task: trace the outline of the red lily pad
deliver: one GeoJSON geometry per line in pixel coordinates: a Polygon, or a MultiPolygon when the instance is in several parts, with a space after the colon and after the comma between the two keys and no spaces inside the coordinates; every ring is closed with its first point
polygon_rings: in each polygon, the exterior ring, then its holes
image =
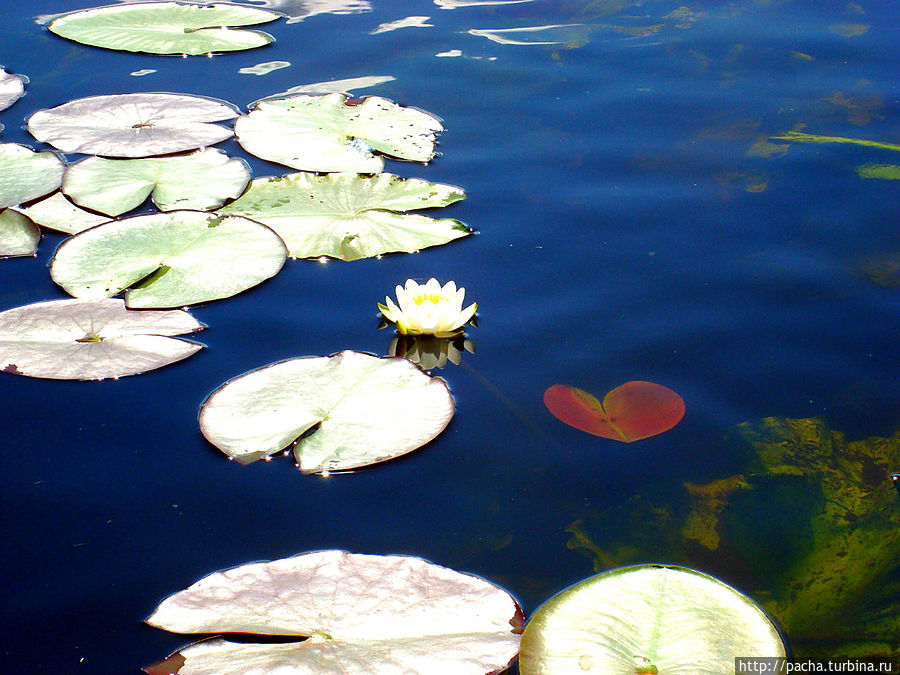
{"type": "Polygon", "coordinates": [[[662,385],[644,381],[630,381],[616,388],[606,394],[602,403],[590,393],[568,385],[553,385],[544,392],[544,402],[549,411],[562,422],[590,434],[627,443],[660,434],[676,426],[684,416],[685,406],[683,399],[675,392],[662,385]]]}

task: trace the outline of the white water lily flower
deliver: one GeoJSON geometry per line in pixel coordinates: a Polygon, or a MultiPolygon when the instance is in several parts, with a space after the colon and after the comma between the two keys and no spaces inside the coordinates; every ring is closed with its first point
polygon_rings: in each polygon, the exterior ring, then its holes
{"type": "Polygon", "coordinates": [[[398,285],[396,289],[397,303],[386,297],[386,305],[378,304],[379,309],[386,318],[397,325],[398,332],[404,335],[433,335],[437,337],[449,337],[458,333],[473,316],[477,308],[477,302],[462,310],[465,288],[456,288],[455,282],[449,281],[442,288],[436,279],[432,278],[423,286],[412,280],[407,280],[404,288],[398,285]]]}

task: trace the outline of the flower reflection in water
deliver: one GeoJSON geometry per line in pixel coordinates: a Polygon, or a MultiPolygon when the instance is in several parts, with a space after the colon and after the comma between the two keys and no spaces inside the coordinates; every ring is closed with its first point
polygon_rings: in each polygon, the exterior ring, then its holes
{"type": "Polygon", "coordinates": [[[460,365],[463,352],[475,353],[475,347],[472,340],[462,335],[451,338],[440,338],[428,335],[413,336],[407,335],[396,335],[388,347],[388,355],[407,358],[426,370],[445,367],[449,362],[455,365],[460,365]]]}

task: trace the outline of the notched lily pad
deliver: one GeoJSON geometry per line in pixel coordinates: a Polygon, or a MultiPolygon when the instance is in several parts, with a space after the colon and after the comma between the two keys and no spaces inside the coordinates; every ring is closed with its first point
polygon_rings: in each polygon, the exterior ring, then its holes
{"type": "Polygon", "coordinates": [[[17,205],[46,195],[57,189],[61,183],[65,165],[61,158],[53,151],[36,152],[25,146],[12,143],[0,144],[0,208],[17,205]]]}
{"type": "Polygon", "coordinates": [[[114,378],[141,373],[173,363],[196,353],[204,345],[172,336],[196,332],[206,327],[184,310],[134,312],[127,310],[121,300],[113,299],[88,300],[69,299],[31,304],[0,312],[0,371],[39,378],[86,380],[114,378]]]}
{"type": "Polygon", "coordinates": [[[0,66],[0,111],[9,107],[24,94],[24,86],[28,79],[10,73],[0,66]]]}
{"type": "Polygon", "coordinates": [[[200,96],[164,93],[133,93],[90,97],[74,100],[56,107],[35,112],[28,120],[27,129],[39,141],[46,142],[64,152],[128,158],[147,157],[191,150],[215,144],[232,136],[232,130],[212,123],[236,118],[239,114],[237,108],[226,102],[200,96]]]}
{"type": "Polygon", "coordinates": [[[235,123],[235,136],[246,151],[264,159],[307,171],[377,173],[383,169],[383,159],[376,152],[398,159],[426,162],[434,157],[435,133],[444,128],[437,116],[415,109],[401,106],[387,99],[373,96],[352,104],[346,94],[335,93],[323,95],[298,95],[276,99],[265,99],[257,103],[249,114],[240,117],[235,123]]]}
{"type": "Polygon", "coordinates": [[[11,209],[0,210],[0,258],[32,255],[36,253],[41,234],[39,228],[27,217],[11,209]]]}
{"type": "Polygon", "coordinates": [[[379,357],[352,351],[345,351],[328,357],[304,357],[278,362],[244,374],[226,383],[210,395],[201,408],[199,419],[201,431],[208,440],[230,457],[246,464],[293,446],[293,453],[302,471],[308,473],[354,469],[401,456],[431,441],[446,427],[454,413],[453,399],[443,379],[431,377],[406,359],[379,357]]]}
{"type": "Polygon", "coordinates": [[[522,615],[518,604],[506,591],[480,578],[457,572],[415,557],[353,554],[341,551],[318,551],[276,561],[249,564],[212,574],[163,601],[146,622],[153,626],[180,633],[244,633],[293,637],[299,641],[271,643],[231,642],[221,638],[192,644],[166,660],[164,669],[152,665],[145,672],[214,675],[297,673],[337,674],[348,673],[408,673],[451,672],[457,675],[482,675],[504,671],[517,655],[522,615]]]}
{"type": "Polygon", "coordinates": [[[126,302],[129,308],[176,307],[229,297],[274,276],[281,269],[287,252],[280,237],[265,225],[237,216],[220,216],[198,211],[174,211],[135,216],[105,223],[71,237],[59,247],[50,265],[51,277],[74,297],[92,298],[113,296],[126,289],[126,302]]]}
{"type": "Polygon", "coordinates": [[[43,227],[70,234],[75,234],[110,220],[108,217],[98,215],[82,209],[71,203],[61,192],[57,191],[49,196],[26,207],[12,207],[15,211],[26,216],[33,222],[43,227]]]}
{"type": "Polygon", "coordinates": [[[245,194],[218,212],[240,215],[265,223],[281,235],[293,258],[316,258],[324,255],[349,261],[390,252],[410,252],[445,243],[471,234],[469,228],[456,219],[435,219],[408,211],[449,205],[466,197],[461,189],[448,185],[431,183],[418,179],[402,179],[392,174],[365,176],[352,173],[317,174],[302,172],[278,178],[262,178],[254,180],[245,194]]]}
{"type": "Polygon", "coordinates": [[[220,150],[208,148],[187,155],[139,159],[108,159],[92,157],[68,167],[63,179],[63,192],[81,206],[112,216],[118,216],[139,206],[152,194],[153,201],[161,211],[181,209],[209,210],[219,207],[226,201],[238,197],[245,189],[250,179],[250,169],[243,160],[229,157],[220,150]]]}
{"type": "Polygon", "coordinates": [[[643,381],[631,381],[617,387],[606,394],[602,403],[590,393],[567,385],[553,385],[544,392],[544,402],[549,411],[562,422],[593,435],[628,443],[646,438],[665,432],[678,424],[686,413],[683,399],[675,392],[661,385],[643,381]]]}
{"type": "Polygon", "coordinates": [[[116,50],[157,54],[178,54],[195,55],[251,49],[267,45],[275,40],[264,32],[252,30],[235,30],[229,27],[254,25],[269,22],[279,18],[279,14],[265,10],[226,3],[203,5],[168,2],[148,2],[123,5],[113,5],[88,9],[60,16],[49,24],[49,30],[62,37],[87,45],[116,50]]]}
{"type": "Polygon", "coordinates": [[[531,618],[523,634],[519,664],[521,675],[556,675],[560,673],[596,672],[606,675],[630,675],[641,674],[692,675],[734,672],[735,657],[751,655],[759,657],[785,657],[786,650],[778,631],[766,614],[747,597],[715,578],[691,569],[656,565],[639,565],[594,576],[565,590],[540,607],[531,618]]]}

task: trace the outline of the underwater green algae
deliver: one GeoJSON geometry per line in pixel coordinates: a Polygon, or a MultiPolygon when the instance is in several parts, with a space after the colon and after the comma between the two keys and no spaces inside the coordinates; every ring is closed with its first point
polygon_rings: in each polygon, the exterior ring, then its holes
{"type": "Polygon", "coordinates": [[[590,556],[597,570],[649,560],[691,565],[725,578],[750,594],[784,627],[797,656],[894,655],[900,648],[900,504],[889,475],[900,467],[900,431],[890,438],[875,437],[851,441],[819,419],[767,418],[738,426],[731,440],[746,453],[744,472],[702,484],[685,483],[676,498],[638,494],[614,510],[587,516],[570,525],[569,547],[590,556]]]}

